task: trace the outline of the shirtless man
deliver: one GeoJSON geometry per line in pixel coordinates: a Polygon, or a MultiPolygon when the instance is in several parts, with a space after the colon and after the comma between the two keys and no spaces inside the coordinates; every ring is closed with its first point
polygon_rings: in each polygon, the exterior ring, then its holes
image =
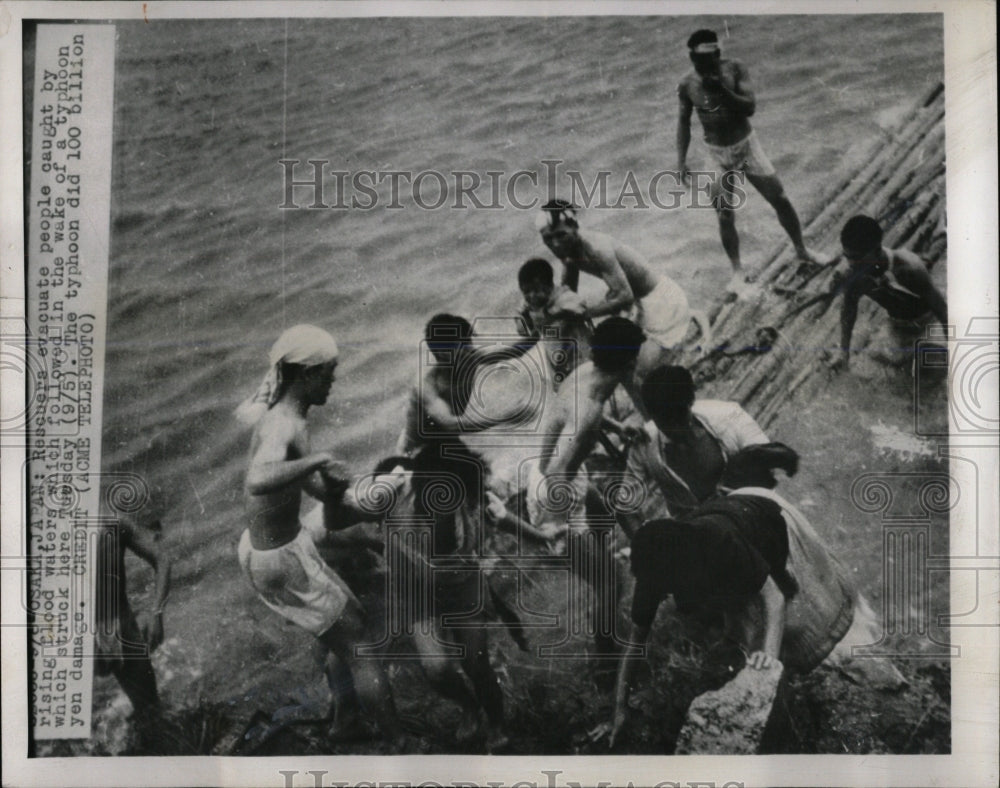
{"type": "MultiPolygon", "coordinates": [[[[798,466],[798,453],[783,444],[772,443],[756,422],[738,403],[718,400],[696,400],[694,382],[687,369],[677,366],[662,366],[652,371],[642,384],[641,395],[653,419],[645,426],[648,441],[632,444],[626,474],[657,490],[667,511],[647,511],[645,516],[679,515],[716,496],[723,488],[748,486],[773,487],[772,469],[781,468],[789,475],[794,475],[798,466]],[[758,475],[748,479],[745,471],[741,473],[742,479],[726,485],[727,475],[742,468],[733,468],[750,450],[755,453],[749,457],[758,475]]],[[[630,537],[642,522],[643,516],[637,512],[618,513],[619,524],[630,537]]]]}
{"type": "Polygon", "coordinates": [[[711,342],[707,318],[691,310],[685,293],[671,278],[653,273],[647,261],[639,252],[603,233],[579,228],[574,208],[567,201],[556,199],[544,205],[537,224],[543,241],[564,265],[562,283],[573,291],[577,290],[581,271],[603,280],[608,289],[605,299],[598,304],[585,307],[582,319],[594,319],[628,312],[649,339],[643,348],[637,368],[640,380],[649,369],[667,360],[666,351],[672,351],[682,343],[693,319],[698,322],[704,345],[711,342]]]}
{"type": "Polygon", "coordinates": [[[712,196],[718,219],[722,244],[734,270],[734,279],[743,279],[743,272],[734,208],[738,207],[733,191],[738,173],[742,173],[775,210],[780,223],[791,240],[800,259],[817,264],[817,258],[805,245],[798,216],[751,126],[749,119],[755,112],[756,101],[749,73],[741,62],[722,58],[716,33],[710,30],[698,30],[688,40],[689,53],[694,69],[683,77],[677,88],[680,104],[677,131],[678,171],[686,182],[691,178],[686,164],[691,135],[690,124],[693,109],[697,109],[707,147],[720,168],[719,176],[712,184],[712,196]]]}
{"type": "MultiPolygon", "coordinates": [[[[303,491],[343,513],[348,485],[340,465],[329,452],[314,452],[310,449],[306,418],[309,407],[326,403],[337,363],[338,349],[331,335],[315,326],[299,325],[285,331],[270,350],[271,370],[255,396],[241,410],[244,420],[256,419],[245,486],[245,498],[249,524],[239,543],[239,561],[248,580],[268,607],[314,635],[336,659],[326,661],[328,683],[336,699],[342,691],[339,669],[342,664],[349,670],[357,696],[367,711],[375,716],[383,734],[397,747],[402,743],[388,681],[378,661],[356,657],[355,646],[364,641],[364,613],[359,601],[339,576],[322,561],[315,544],[324,539],[323,523],[309,530],[300,524],[299,513],[303,491]]],[[[342,518],[342,528],[367,516],[360,511],[356,519],[342,518]]],[[[328,529],[332,518],[325,518],[328,529]]]]}
{"type": "Polygon", "coordinates": [[[433,357],[422,378],[411,393],[404,427],[397,444],[397,453],[411,456],[428,443],[459,440],[461,434],[481,431],[505,423],[517,421],[525,415],[521,410],[493,418],[480,412],[469,412],[469,405],[474,393],[477,375],[484,366],[516,358],[531,349],[538,340],[533,336],[515,345],[475,347],[471,323],[459,316],[442,313],[432,317],[425,327],[425,342],[433,357]]]}
{"type": "Polygon", "coordinates": [[[857,215],[848,220],[841,233],[843,256],[849,263],[848,274],[837,283],[844,295],[841,316],[841,343],[828,364],[834,371],[848,366],[851,339],[861,296],[868,296],[886,310],[890,319],[888,330],[872,340],[872,347],[893,359],[912,359],[913,342],[920,337],[928,323],[937,318],[943,327],[947,325],[947,302],[931,281],[927,264],[917,255],[907,250],[882,247],[883,233],[877,221],[864,215],[857,215]]]}
{"type": "Polygon", "coordinates": [[[95,670],[98,675],[113,674],[131,702],[135,719],[143,725],[143,734],[159,718],[160,700],[150,655],[162,642],[164,635],[162,617],[170,586],[171,561],[160,544],[161,526],[159,520],[137,521],[128,517],[120,518],[100,529],[100,548],[97,554],[95,610],[95,670]],[[126,584],[125,550],[134,552],[155,570],[155,595],[151,612],[135,615],[128,600],[126,584]]]}
{"type": "MultiPolygon", "coordinates": [[[[604,421],[604,407],[618,385],[631,381],[645,336],[640,328],[626,318],[612,317],[597,325],[591,341],[591,359],[575,369],[560,388],[542,429],[542,454],[528,469],[526,504],[529,520],[546,535],[555,535],[573,529],[585,530],[592,527],[585,519],[589,478],[584,462],[597,443],[604,421]]],[[[611,621],[615,602],[614,586],[610,583],[603,588],[594,587],[595,621],[611,621]]],[[[595,634],[595,644],[599,654],[615,653],[615,641],[611,633],[598,630],[595,634]]],[[[612,563],[607,555],[594,556],[588,553],[575,568],[586,581],[584,566],[606,566],[612,563]]],[[[591,550],[585,545],[604,545],[596,550],[611,549],[611,544],[603,540],[581,542],[584,550],[591,550]]]]}

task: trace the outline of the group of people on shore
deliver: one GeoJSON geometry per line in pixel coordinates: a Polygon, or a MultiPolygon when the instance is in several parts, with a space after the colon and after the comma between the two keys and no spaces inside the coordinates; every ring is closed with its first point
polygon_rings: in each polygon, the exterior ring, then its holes
{"type": "MultiPolygon", "coordinates": [[[[334,700],[333,727],[348,726],[360,708],[399,752],[407,748],[382,659],[358,648],[366,639],[366,610],[355,592],[324,559],[319,548],[334,539],[340,550],[369,550],[372,537],[344,538],[360,524],[384,521],[365,501],[361,477],[393,490],[395,505],[429,533],[430,551],[403,551],[427,585],[411,603],[413,642],[430,685],[462,708],[458,742],[481,741],[489,752],[504,751],[504,695],[488,651],[488,616],[497,614],[524,649],[528,643],[513,606],[482,580],[491,530],[506,530],[551,552],[588,529],[595,482],[587,467],[595,453],[613,451],[647,503],[612,511],[627,545],[608,539],[588,541],[593,549],[628,555],[633,578],[630,633],[602,632],[593,653],[620,657],[613,719],[593,735],[621,736],[635,657],[624,644],[645,643],[661,603],[672,596],[678,614],[714,615],[756,670],[780,661],[787,669],[810,670],[844,644],[855,621],[856,591],[802,513],[775,492],[776,472],[797,473],[798,452],[769,438],[738,402],[697,399],[692,373],[678,363],[694,335],[707,347],[712,328],[673,279],[654,270],[638,251],[601,232],[581,228],[576,207],[553,199],[539,212],[535,228],[563,268],[559,285],[551,262],[533,256],[517,272],[523,300],[521,341],[503,346],[478,344],[469,320],[442,312],[427,321],[424,340],[433,359],[410,394],[398,445],[371,473],[351,472],[332,451],[312,449],[306,418],[309,409],[327,402],[340,355],[332,335],[313,325],[297,325],[284,332],[271,349],[267,376],[238,414],[254,428],[244,489],[249,524],[239,543],[239,562],[250,585],[267,606],[316,637],[326,652],[324,666],[334,700]],[[530,352],[538,345],[547,366],[549,391],[521,498],[507,496],[494,482],[489,464],[463,441],[463,436],[523,418],[524,413],[487,415],[473,403],[477,377],[493,364],[530,352]],[[581,272],[601,279],[608,289],[602,301],[587,304],[577,293],[581,272]],[[621,386],[633,411],[623,420],[611,416],[608,403],[621,386]],[[322,517],[305,523],[300,516],[303,493],[322,503],[322,517]],[[432,488],[444,482],[455,485],[458,497],[441,505],[432,488]]],[[[737,276],[745,278],[729,185],[741,173],[769,201],[803,261],[820,264],[803,242],[799,220],[748,121],[756,107],[749,71],[738,61],[723,59],[715,32],[701,30],[687,41],[694,69],[679,84],[678,168],[685,173],[692,111],[697,110],[708,147],[721,168],[715,199],[723,246],[737,276]]],[[[856,215],[844,225],[841,241],[848,272],[835,283],[844,296],[841,346],[829,363],[834,370],[846,366],[859,298],[866,295],[885,309],[901,336],[929,315],[946,322],[946,302],[930,281],[926,264],[910,252],[883,248],[881,226],[872,218],[856,215]]],[[[601,588],[594,595],[596,605],[617,605],[619,589],[601,588]]],[[[131,546],[146,558],[154,553],[138,541],[131,546]]]]}

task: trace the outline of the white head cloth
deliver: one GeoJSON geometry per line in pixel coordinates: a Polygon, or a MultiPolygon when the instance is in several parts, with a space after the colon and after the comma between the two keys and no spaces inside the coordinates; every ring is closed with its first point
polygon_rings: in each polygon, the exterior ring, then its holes
{"type": "Polygon", "coordinates": [[[542,209],[536,214],[535,225],[535,229],[540,232],[548,228],[554,227],[565,219],[568,218],[576,220],[577,212],[573,206],[551,210],[542,209]]]}
{"type": "Polygon", "coordinates": [[[308,367],[317,366],[337,359],[339,352],[335,341],[329,333],[313,325],[301,324],[292,327],[283,332],[273,346],[269,354],[270,369],[253,396],[244,401],[235,412],[238,419],[248,425],[254,425],[276,401],[281,388],[281,366],[284,362],[308,367]]]}

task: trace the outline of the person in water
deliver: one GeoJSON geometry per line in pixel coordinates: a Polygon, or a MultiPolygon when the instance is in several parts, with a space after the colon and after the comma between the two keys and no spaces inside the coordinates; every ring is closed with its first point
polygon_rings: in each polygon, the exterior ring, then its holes
{"type": "Polygon", "coordinates": [[[686,183],[690,180],[687,157],[691,136],[690,125],[692,114],[696,109],[703,130],[705,143],[719,170],[712,184],[712,197],[717,216],[722,244],[734,270],[734,279],[744,279],[745,273],[740,254],[739,236],[735,225],[736,187],[743,175],[776,211],[779,222],[791,240],[799,259],[817,264],[818,258],[805,245],[799,218],[750,123],[756,109],[754,87],[748,70],[741,61],[723,58],[716,32],[703,29],[691,35],[687,43],[693,69],[682,78],[677,89],[680,106],[676,136],[678,173],[686,183]]]}
{"type": "Polygon", "coordinates": [[[878,332],[869,345],[892,362],[912,359],[913,343],[923,334],[925,327],[935,319],[943,326],[947,326],[947,305],[944,297],[932,282],[928,265],[917,255],[907,250],[886,248],[882,245],[883,233],[876,219],[863,215],[856,215],[846,222],[841,233],[842,254],[849,264],[848,272],[836,285],[843,293],[840,345],[828,362],[831,369],[837,370],[848,367],[852,335],[857,316],[860,298],[867,295],[889,314],[888,331],[878,332]]]}
{"type": "Polygon", "coordinates": [[[404,426],[396,446],[397,454],[412,456],[429,443],[454,443],[461,440],[461,434],[477,432],[506,423],[518,421],[524,414],[520,411],[498,415],[484,413],[474,405],[470,407],[479,373],[487,366],[523,355],[535,345],[537,338],[529,337],[516,344],[476,346],[472,325],[464,317],[440,312],[429,320],[425,328],[425,344],[430,356],[420,379],[410,395],[404,426]]]}
{"type": "Polygon", "coordinates": [[[163,613],[170,587],[171,560],[161,544],[162,527],[159,520],[150,518],[141,520],[128,516],[119,516],[100,527],[96,567],[95,620],[95,672],[99,675],[114,675],[132,704],[134,718],[139,722],[142,735],[150,734],[160,716],[161,703],[150,655],[164,640],[163,613]],[[126,549],[153,567],[155,574],[155,595],[151,610],[135,616],[127,595],[125,557],[126,549]]]}
{"type": "MultiPolygon", "coordinates": [[[[334,659],[326,659],[327,678],[335,699],[355,692],[363,707],[375,717],[384,736],[397,748],[403,744],[388,680],[378,660],[358,657],[356,647],[365,641],[365,617],[361,604],[343,580],[322,560],[317,549],[333,519],[329,516],[307,528],[300,522],[300,506],[303,492],[343,512],[348,485],[341,465],[330,452],[311,450],[306,418],[309,409],[326,403],[338,363],[338,348],[332,336],[314,325],[297,325],[283,332],[270,351],[270,371],[255,395],[237,411],[242,420],[254,426],[245,485],[245,500],[248,522],[239,544],[239,563],[250,584],[268,607],[316,637],[334,659]],[[350,674],[345,688],[344,666],[350,674]]],[[[342,517],[343,528],[368,516],[359,511],[356,518],[342,517]]]]}

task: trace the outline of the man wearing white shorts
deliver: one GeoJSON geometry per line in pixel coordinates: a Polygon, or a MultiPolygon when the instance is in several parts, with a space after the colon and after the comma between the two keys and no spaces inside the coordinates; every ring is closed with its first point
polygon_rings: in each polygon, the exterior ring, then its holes
{"type": "MultiPolygon", "coordinates": [[[[334,340],[324,329],[302,324],[284,331],[270,352],[270,370],[255,394],[236,413],[243,421],[254,425],[245,495],[249,527],[243,533],[239,548],[240,566],[265,605],[315,636],[335,659],[326,661],[327,678],[336,699],[344,690],[345,677],[340,672],[344,667],[364,708],[375,717],[383,733],[397,748],[402,742],[388,681],[378,661],[357,656],[355,647],[365,640],[364,613],[360,603],[342,580],[322,560],[315,544],[324,538],[324,526],[307,529],[300,524],[299,511],[303,491],[341,512],[347,510],[345,495],[348,486],[340,465],[330,452],[311,452],[306,420],[309,407],[326,403],[337,365],[338,351],[334,340]]],[[[343,527],[354,524],[344,517],[343,527]]],[[[326,516],[327,528],[333,518],[326,516]]]]}
{"type": "Polygon", "coordinates": [[[703,313],[691,309],[685,291],[668,276],[654,272],[645,257],[631,247],[603,233],[579,228],[574,207],[565,200],[555,199],[544,205],[536,224],[544,242],[563,264],[562,284],[574,291],[578,288],[580,271],[603,279],[608,289],[604,300],[596,304],[587,304],[582,315],[583,319],[596,320],[607,316],[627,314],[646,334],[647,340],[641,351],[635,378],[640,381],[649,370],[670,360],[672,352],[681,347],[693,320],[697,324],[701,333],[700,341],[703,347],[711,343],[710,329],[707,318],[703,313]]]}
{"type": "Polygon", "coordinates": [[[683,77],[677,88],[680,105],[677,130],[678,172],[686,183],[690,178],[687,163],[692,112],[696,109],[704,132],[704,141],[719,168],[718,176],[712,183],[712,196],[718,219],[722,243],[737,278],[744,278],[734,211],[744,193],[736,188],[742,174],[774,208],[800,259],[816,264],[817,258],[805,245],[798,216],[751,126],[749,119],[755,112],[756,101],[750,76],[745,66],[737,60],[722,59],[717,34],[710,30],[698,30],[688,40],[689,55],[695,68],[683,77]]]}

